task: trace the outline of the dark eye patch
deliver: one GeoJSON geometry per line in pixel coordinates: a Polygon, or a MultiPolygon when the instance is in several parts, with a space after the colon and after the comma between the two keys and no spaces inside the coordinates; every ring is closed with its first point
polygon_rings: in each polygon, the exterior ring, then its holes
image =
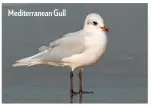
{"type": "Polygon", "coordinates": [[[93,21],[93,24],[95,25],[99,24],[97,22],[93,21]]]}

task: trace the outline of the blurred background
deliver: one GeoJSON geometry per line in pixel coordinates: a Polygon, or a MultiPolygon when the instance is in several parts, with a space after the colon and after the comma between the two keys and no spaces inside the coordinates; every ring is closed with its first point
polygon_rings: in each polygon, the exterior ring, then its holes
{"type": "MultiPolygon", "coordinates": [[[[2,4],[2,102],[5,103],[67,103],[71,102],[78,103],[80,101],[84,103],[146,103],[147,101],[147,31],[148,27],[147,26],[148,22],[147,21],[147,4],[2,4]],[[13,68],[12,65],[17,60],[25,57],[30,56],[38,52],[38,48],[42,45],[49,45],[50,42],[53,41],[63,35],[68,33],[77,31],[83,28],[84,20],[87,14],[88,14],[93,12],[98,13],[104,18],[105,24],[110,27],[110,31],[111,32],[107,33],[108,37],[108,46],[105,54],[101,60],[96,64],[90,67],[85,68],[83,75],[83,86],[84,90],[89,91],[93,91],[93,94],[84,94],[81,99],[78,95],[70,98],[69,89],[69,68],[61,68],[53,67],[45,65],[30,67],[21,67],[13,68]],[[67,9],[67,17],[16,17],[8,16],[8,9],[13,9],[18,12],[21,9],[31,12],[47,12],[52,11],[56,8],[59,9],[67,9]]],[[[74,87],[77,92],[78,89],[78,76],[75,70],[74,75],[74,87]]]]}

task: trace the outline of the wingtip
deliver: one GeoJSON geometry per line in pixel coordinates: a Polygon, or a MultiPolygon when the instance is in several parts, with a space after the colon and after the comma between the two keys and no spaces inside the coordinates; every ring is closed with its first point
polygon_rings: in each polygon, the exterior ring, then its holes
{"type": "Polygon", "coordinates": [[[14,67],[17,67],[18,63],[15,63],[11,65],[14,67]]]}
{"type": "Polygon", "coordinates": [[[22,63],[16,63],[11,65],[14,67],[25,66],[28,64],[22,63]]]}

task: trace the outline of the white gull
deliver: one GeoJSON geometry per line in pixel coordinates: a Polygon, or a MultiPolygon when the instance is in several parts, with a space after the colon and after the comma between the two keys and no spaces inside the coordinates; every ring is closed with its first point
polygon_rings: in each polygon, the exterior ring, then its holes
{"type": "Polygon", "coordinates": [[[65,35],[61,38],[56,40],[53,42],[51,42],[49,46],[43,46],[39,48],[39,53],[29,57],[16,61],[17,62],[11,66],[17,67],[15,66],[32,66],[42,64],[44,64],[56,66],[62,66],[62,67],[66,66],[71,68],[70,75],[70,92],[73,93],[74,93],[73,88],[73,71],[76,70],[74,69],[79,70],[79,92],[77,93],[84,93],[82,89],[82,72],[84,67],[95,63],[99,60],[104,53],[106,48],[107,42],[107,36],[105,32],[105,31],[109,31],[108,27],[104,26],[104,22],[102,17],[99,14],[94,13],[88,14],[85,20],[83,29],[79,31],[71,33],[65,35]]]}

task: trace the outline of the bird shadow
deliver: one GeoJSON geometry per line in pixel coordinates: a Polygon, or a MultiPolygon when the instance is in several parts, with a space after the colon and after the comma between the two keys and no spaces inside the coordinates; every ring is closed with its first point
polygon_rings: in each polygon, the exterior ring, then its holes
{"type": "Polygon", "coordinates": [[[83,103],[83,96],[86,94],[90,94],[88,95],[95,93],[93,92],[87,92],[83,93],[70,93],[70,103],[75,103],[73,101],[75,96],[76,98],[78,95],[79,99],[78,102],[81,103],[83,103]]]}

